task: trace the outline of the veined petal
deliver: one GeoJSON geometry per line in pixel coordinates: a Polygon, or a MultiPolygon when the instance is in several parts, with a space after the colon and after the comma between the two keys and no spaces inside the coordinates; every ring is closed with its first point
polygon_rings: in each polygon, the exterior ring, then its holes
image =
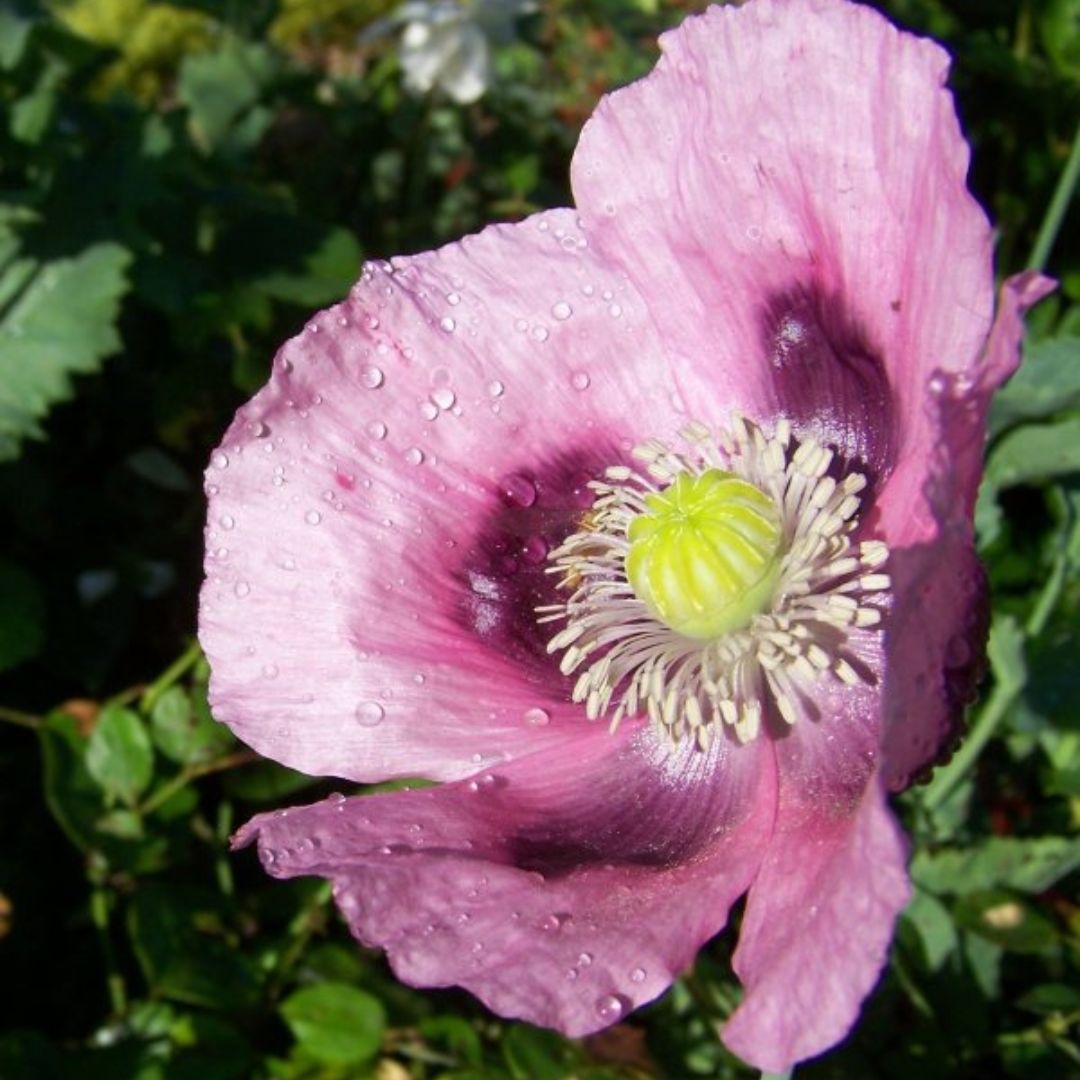
{"type": "Polygon", "coordinates": [[[775,743],[781,784],[776,827],[749,895],[733,964],[746,992],[742,1003],[721,1032],[725,1043],[739,1056],[766,1072],[782,1072],[838,1043],[855,1024],[863,1000],[877,981],[885,962],[896,916],[909,898],[905,841],[888,807],[872,761],[873,734],[847,724],[834,738],[832,725],[795,725],[791,739],[775,743]]]}
{"type": "Polygon", "coordinates": [[[271,381],[238,415],[208,468],[207,577],[201,599],[200,638],[212,665],[211,698],[216,715],[259,752],[303,771],[372,781],[400,774],[449,779],[568,737],[567,723],[583,722],[552,659],[542,681],[519,657],[522,621],[531,632],[528,648],[543,650],[532,607],[552,585],[542,566],[547,544],[561,542],[582,506],[580,488],[640,430],[668,430],[679,421],[667,399],[666,369],[641,304],[617,274],[597,263],[571,212],[559,211],[485,233],[431,254],[370,267],[347,301],[319,316],[278,355],[271,381]]]}
{"type": "Polygon", "coordinates": [[[316,874],[332,879],[337,900],[353,932],[366,944],[385,948],[399,978],[416,986],[465,986],[497,1012],[581,1036],[604,1027],[664,991],[701,945],[723,926],[731,904],[750,882],[772,825],[775,776],[766,744],[740,748],[721,738],[709,753],[662,751],[646,733],[625,725],[616,736],[591,726],[576,740],[573,754],[547,750],[465,781],[430,789],[328,802],[255,818],[237,837],[238,846],[256,839],[265,868],[278,877],[316,874]]]}
{"type": "Polygon", "coordinates": [[[926,453],[919,422],[932,371],[965,372],[976,362],[990,324],[992,296],[989,224],[964,185],[968,156],[944,82],[949,59],[937,45],[897,31],[878,12],[843,0],[755,0],[750,5],[715,7],[662,38],[664,55],[652,75],[606,98],[584,130],[572,167],[577,202],[600,251],[622,263],[647,300],[667,345],[685,366],[680,376],[687,396],[710,405],[714,415],[737,407],[758,421],[782,414],[863,464],[874,481],[910,454],[926,453]]]}

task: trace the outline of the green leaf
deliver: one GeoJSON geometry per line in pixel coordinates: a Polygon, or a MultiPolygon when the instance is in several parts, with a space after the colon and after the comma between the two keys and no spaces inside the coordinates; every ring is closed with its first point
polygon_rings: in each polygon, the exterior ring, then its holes
{"type": "Polygon", "coordinates": [[[336,301],[344,295],[359,275],[362,258],[360,246],[353,234],[343,228],[334,228],[306,255],[296,270],[274,270],[255,280],[255,285],[271,297],[307,307],[312,307],[336,301]]]}
{"type": "Polygon", "coordinates": [[[1025,899],[1005,890],[988,890],[965,895],[957,903],[954,912],[957,925],[1009,951],[1016,952],[1039,952],[1057,947],[1059,940],[1058,934],[1052,921],[1025,899]]]}
{"type": "Polygon", "coordinates": [[[377,998],[348,984],[328,982],[302,988],[291,995],[281,1006],[281,1014],[304,1052],[317,1061],[330,1065],[350,1065],[372,1059],[379,1051],[386,1020],[382,1004],[377,998]]]}
{"type": "Polygon", "coordinates": [[[223,786],[228,795],[242,801],[260,804],[274,803],[316,783],[316,779],[272,762],[262,761],[241,770],[236,770],[226,774],[222,779],[223,786]]]}
{"type": "Polygon", "coordinates": [[[44,263],[22,256],[5,263],[0,275],[0,463],[17,457],[22,439],[43,436],[39,422],[54,404],[71,395],[71,375],[96,371],[104,358],[121,347],[115,325],[120,299],[126,290],[125,272],[130,255],[116,244],[104,243],[92,246],[77,256],[44,263]]]}
{"type": "Polygon", "coordinates": [[[1075,987],[1058,983],[1047,983],[1035,987],[1020,997],[1017,1001],[1018,1006],[1032,1012],[1047,1015],[1057,1012],[1067,1012],[1080,1011],[1080,990],[1075,987]]]}
{"type": "Polygon", "coordinates": [[[222,920],[217,898],[196,888],[174,884],[144,884],[135,895],[129,910],[129,929],[137,958],[154,993],[162,997],[199,1006],[232,1009],[251,1006],[258,1000],[260,981],[258,973],[249,959],[234,949],[224,937],[199,928],[222,920]]]}
{"type": "Polygon", "coordinates": [[[0,560],[0,672],[36,656],[42,645],[44,636],[45,606],[38,584],[31,574],[11,562],[0,560]]]}
{"type": "Polygon", "coordinates": [[[1041,0],[1032,10],[1038,12],[1038,26],[1044,48],[1054,64],[1062,74],[1080,81],[1080,0],[1041,0]]]}
{"type": "Polygon", "coordinates": [[[514,1080],[562,1080],[572,1073],[577,1057],[571,1044],[554,1032],[519,1024],[508,1028],[503,1041],[503,1053],[514,1080]]]}
{"type": "Polygon", "coordinates": [[[1023,363],[1007,385],[993,397],[989,421],[991,435],[995,436],[1020,422],[1044,419],[1080,406],[1080,337],[1064,336],[1025,344],[1023,363]]]}
{"type": "Polygon", "coordinates": [[[1004,887],[1035,894],[1045,891],[1080,865],[1080,838],[1050,837],[1030,839],[994,837],[966,848],[947,848],[935,852],[921,851],[916,854],[911,867],[912,877],[922,888],[939,895],[958,894],[1004,887]]]}
{"type": "Polygon", "coordinates": [[[220,756],[232,746],[234,741],[228,729],[213,719],[206,704],[205,695],[189,694],[180,686],[173,686],[164,691],[155,702],[151,711],[150,724],[154,744],[165,757],[181,765],[186,765],[208,761],[220,756]]]}
{"type": "Polygon", "coordinates": [[[1063,475],[1080,470],[1080,416],[1072,416],[1050,423],[1024,425],[1006,434],[991,451],[986,468],[986,484],[994,490],[1000,490],[1017,484],[1063,475]]]}
{"type": "Polygon", "coordinates": [[[102,710],[87,745],[86,764],[90,775],[108,795],[130,805],[134,804],[150,783],[153,773],[153,750],[151,741],[141,718],[133,711],[111,704],[102,710]]]}
{"type": "Polygon", "coordinates": [[[929,971],[938,971],[957,947],[958,939],[951,915],[943,903],[925,890],[916,888],[912,900],[904,910],[902,920],[913,928],[921,945],[926,966],[929,971]]]}
{"type": "Polygon", "coordinates": [[[33,27],[33,21],[5,7],[0,9],[0,70],[13,70],[21,59],[33,27]]]}

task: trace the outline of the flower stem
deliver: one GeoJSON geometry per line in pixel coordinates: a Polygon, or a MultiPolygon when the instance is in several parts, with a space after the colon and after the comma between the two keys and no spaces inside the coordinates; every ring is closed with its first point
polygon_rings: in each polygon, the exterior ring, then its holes
{"type": "Polygon", "coordinates": [[[794,1074],[794,1069],[790,1069],[785,1072],[779,1073],[772,1073],[763,1071],[761,1074],[761,1080],[789,1080],[794,1074]]]}
{"type": "Polygon", "coordinates": [[[1067,212],[1080,176],[1080,126],[1073,138],[1070,153],[1060,177],[1040,228],[1027,265],[1029,269],[1042,270],[1047,262],[1067,212]]]}
{"type": "Polygon", "coordinates": [[[206,775],[257,762],[260,758],[252,750],[241,751],[210,761],[187,766],[169,781],[161,786],[137,807],[137,814],[144,815],[152,813],[190,783],[206,775]]]}
{"type": "Polygon", "coordinates": [[[97,932],[105,963],[107,991],[112,1012],[115,1017],[125,1016],[127,1009],[127,997],[125,984],[118,965],[110,934],[109,921],[110,898],[105,889],[95,885],[90,894],[90,908],[91,918],[97,932]]]}

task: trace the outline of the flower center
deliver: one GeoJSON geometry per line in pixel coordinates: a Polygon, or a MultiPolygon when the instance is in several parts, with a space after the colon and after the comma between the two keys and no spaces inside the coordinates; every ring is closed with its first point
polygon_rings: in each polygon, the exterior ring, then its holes
{"type": "Polygon", "coordinates": [[[801,715],[814,715],[815,683],[825,677],[850,685],[875,681],[872,660],[891,581],[881,570],[889,555],[882,541],[854,541],[864,477],[854,472],[838,480],[829,475],[834,453],[812,439],[794,440],[784,419],[772,435],[736,416],[729,431],[712,432],[696,423],[682,432],[690,448],[681,454],[655,439],[633,451],[644,471],[618,466],[607,470],[605,481],[592,484],[597,496],[581,527],[548,556],[567,600],[537,610],[541,622],[564,621],[566,625],[549,641],[548,652],[563,652],[559,667],[565,674],[578,673],[572,699],[584,703],[590,720],[610,713],[612,730],[626,717],[646,714],[661,735],[676,743],[689,736],[704,748],[726,726],[744,743],[757,735],[767,715],[793,725],[801,715]]]}
{"type": "Polygon", "coordinates": [[[626,533],[631,545],[625,561],[626,574],[635,594],[658,621],[689,638],[710,639],[745,626],[768,604],[780,570],[781,518],[775,501],[757,487],[731,473],[713,468],[700,474],[680,473],[666,489],[645,496],[646,511],[631,519],[626,533]]]}

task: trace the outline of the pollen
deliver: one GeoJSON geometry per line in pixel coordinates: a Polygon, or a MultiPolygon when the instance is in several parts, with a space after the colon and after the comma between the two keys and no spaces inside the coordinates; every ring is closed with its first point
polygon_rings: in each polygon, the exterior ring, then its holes
{"type": "Polygon", "coordinates": [[[633,451],[641,467],[613,466],[593,488],[597,497],[580,528],[547,556],[566,601],[538,609],[539,621],[565,623],[547,644],[565,675],[577,675],[572,694],[593,720],[608,716],[612,731],[627,717],[647,716],[659,734],[675,744],[690,738],[703,748],[725,729],[744,743],[756,737],[765,725],[791,725],[808,712],[822,678],[850,686],[875,680],[866,660],[889,605],[888,549],[880,540],[856,540],[864,477],[856,472],[838,476],[832,451],[811,438],[793,439],[789,423],[781,419],[771,434],[738,416],[725,431],[691,423],[681,434],[687,447],[679,452],[654,439],[633,451]]]}

